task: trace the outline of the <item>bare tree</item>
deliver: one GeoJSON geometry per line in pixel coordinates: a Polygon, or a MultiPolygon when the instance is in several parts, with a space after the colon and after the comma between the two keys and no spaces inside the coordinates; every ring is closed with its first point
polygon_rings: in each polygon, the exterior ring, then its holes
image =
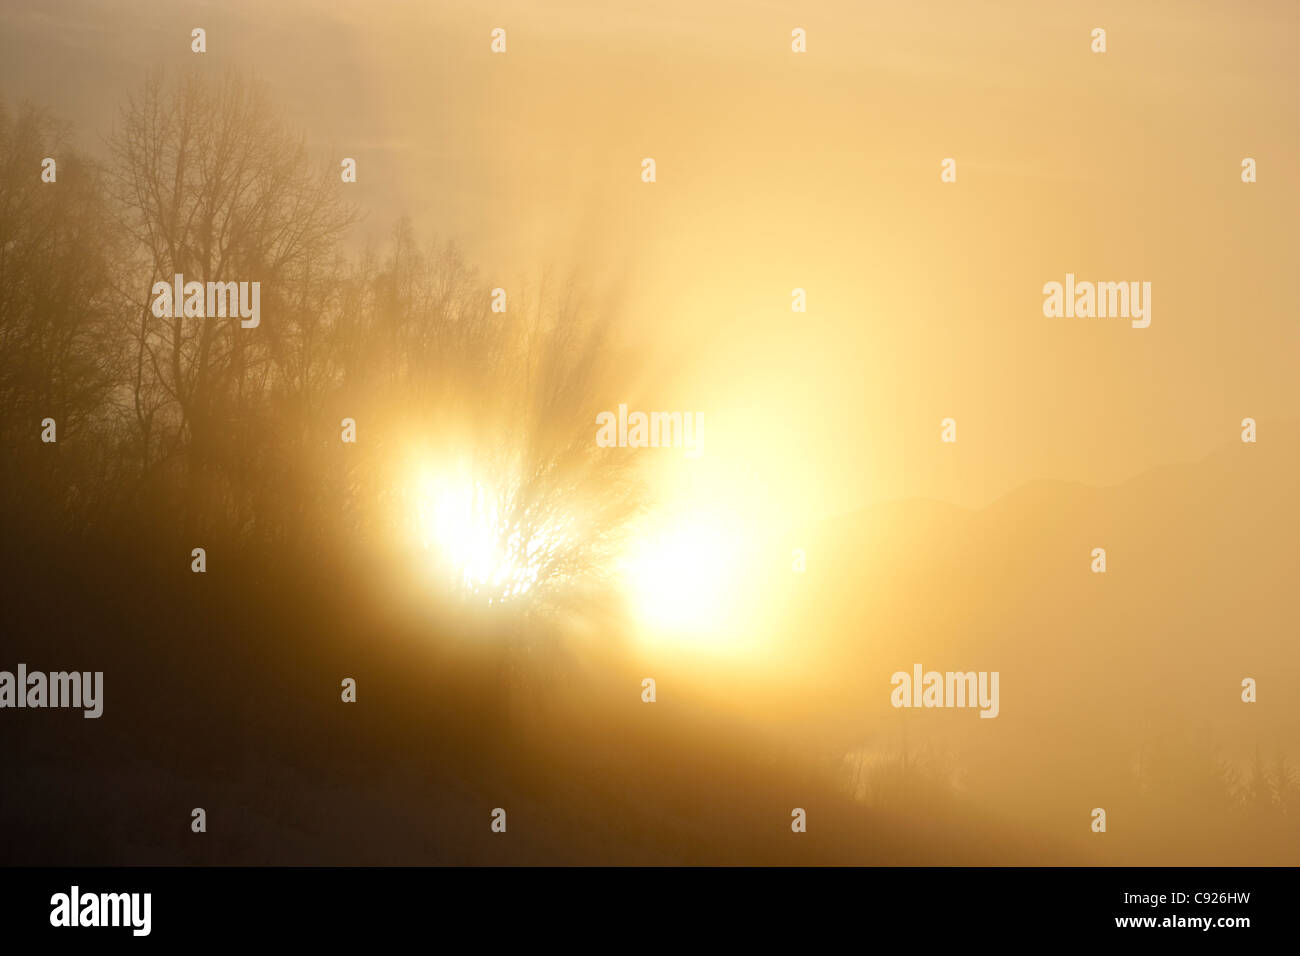
{"type": "Polygon", "coordinates": [[[173,80],[155,77],[126,104],[111,138],[107,189],[41,194],[35,140],[4,119],[5,189],[3,327],[5,354],[22,353],[25,360],[0,366],[0,393],[16,429],[46,404],[74,429],[95,414],[110,423],[98,443],[108,460],[128,463],[104,488],[131,489],[138,507],[124,521],[139,521],[144,507],[178,533],[210,528],[241,541],[284,545],[276,554],[308,556],[328,544],[337,555],[362,539],[411,540],[407,527],[425,506],[418,480],[426,471],[455,484],[475,548],[488,550],[489,574],[461,567],[458,591],[484,603],[544,604],[611,569],[623,527],[642,504],[632,454],[595,445],[595,421],[616,392],[610,315],[586,304],[576,284],[539,281],[513,289],[508,312],[492,310],[490,291],[454,243],[417,241],[410,223],[399,221],[385,246],[347,259],[339,242],[354,217],[335,169],[310,162],[302,141],[278,118],[260,87],[232,75],[218,81],[189,76],[173,80]],[[181,308],[155,315],[153,288],[180,273],[189,282],[259,282],[262,316],[257,329],[241,328],[239,315],[185,317],[181,308]],[[358,420],[364,439],[351,448],[338,441],[342,418],[358,420]],[[57,265],[34,269],[41,256],[57,265]]]}
{"type": "Polygon", "coordinates": [[[41,112],[27,107],[15,117],[0,103],[0,443],[5,449],[6,495],[17,495],[20,471],[35,490],[31,504],[73,506],[83,520],[112,488],[104,473],[112,470],[112,391],[121,374],[122,349],[115,333],[123,305],[115,290],[121,248],[105,198],[100,168],[67,143],[64,130],[41,112]],[[45,418],[55,419],[58,443],[43,446],[38,439],[45,418]],[[49,182],[42,177],[44,159],[54,160],[49,182]]]}
{"type": "MultiPolygon", "coordinates": [[[[157,76],[126,104],[111,142],[114,196],[139,251],[132,298],[134,302],[132,390],[140,462],[146,473],[158,464],[181,458],[190,495],[246,486],[249,475],[238,467],[256,460],[257,411],[282,374],[293,374],[292,354],[313,325],[317,276],[330,262],[353,214],[341,201],[338,179],[324,166],[310,164],[302,139],[289,131],[270,106],[262,88],[232,75],[215,82],[192,75],[171,83],[157,76]],[[176,273],[191,281],[256,281],[261,284],[263,321],[255,331],[240,328],[239,317],[213,318],[156,317],[150,292],[156,280],[170,281],[176,273]]],[[[241,523],[250,517],[237,510],[221,517],[241,523]]]]}
{"type": "Polygon", "coordinates": [[[426,251],[416,241],[408,224],[399,223],[385,257],[370,257],[354,296],[359,300],[341,327],[339,394],[374,423],[352,473],[363,525],[397,527],[437,504],[421,499],[420,470],[433,471],[435,493],[448,492],[476,547],[488,550],[487,567],[447,569],[460,578],[457,589],[482,604],[526,597],[532,606],[552,601],[571,584],[594,582],[612,567],[626,521],[642,508],[642,490],[634,471],[635,455],[595,446],[596,415],[608,402],[615,350],[610,319],[585,303],[576,282],[551,287],[544,281],[515,289],[506,312],[493,312],[491,293],[452,244],[433,242],[426,251]]]}

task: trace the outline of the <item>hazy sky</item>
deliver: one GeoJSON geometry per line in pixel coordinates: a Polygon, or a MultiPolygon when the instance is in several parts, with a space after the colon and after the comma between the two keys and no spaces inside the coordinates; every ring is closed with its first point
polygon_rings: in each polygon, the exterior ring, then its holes
{"type": "Polygon", "coordinates": [[[598,288],[615,290],[657,375],[628,387],[665,407],[706,413],[708,469],[749,503],[796,518],[840,511],[907,494],[978,506],[1035,477],[1111,483],[1235,440],[1241,418],[1256,417],[1265,442],[1271,422],[1298,416],[1295,365],[1300,339],[1293,300],[1300,165],[1295,3],[789,2],[353,2],[125,0],[6,0],[0,11],[0,89],[11,104],[29,98],[76,124],[89,149],[110,129],[117,106],[154,67],[193,68],[189,29],[209,31],[202,69],[238,68],[266,80],[276,100],[322,156],[356,156],[360,181],[351,195],[369,213],[357,236],[382,238],[397,215],[411,214],[421,232],[460,239],[486,275],[507,285],[538,267],[576,268],[598,288]],[[1152,326],[1138,331],[1122,319],[1045,319],[1041,286],[1069,272],[1081,279],[1152,282],[1152,326]],[[507,28],[508,54],[489,53],[489,30],[507,28]],[[939,443],[940,421],[957,419],[957,445],[939,443]],[[1259,183],[1241,183],[1240,161],[1257,158],[1259,183]],[[1089,32],[1106,27],[1109,52],[1092,54],[1089,32]],[[657,160],[658,183],[640,183],[640,160],[657,160]],[[792,28],[808,30],[808,53],[790,52],[792,28]],[[792,288],[808,290],[808,313],[790,312],[792,288]],[[957,159],[958,182],[940,183],[942,158],[957,159]]]}

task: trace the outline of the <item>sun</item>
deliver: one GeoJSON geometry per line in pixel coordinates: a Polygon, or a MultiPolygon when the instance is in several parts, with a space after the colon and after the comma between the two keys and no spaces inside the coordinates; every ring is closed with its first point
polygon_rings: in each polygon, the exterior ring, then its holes
{"type": "Polygon", "coordinates": [[[635,615],[647,634],[656,638],[681,638],[697,646],[728,644],[736,639],[737,610],[742,594],[745,541],[742,530],[714,515],[694,513],[655,523],[639,531],[621,566],[635,615]]]}
{"type": "MultiPolygon", "coordinates": [[[[749,526],[727,508],[707,507],[699,499],[658,509],[628,525],[616,553],[607,554],[602,565],[591,568],[604,581],[603,571],[612,569],[626,599],[634,635],[658,644],[672,643],[706,651],[737,650],[752,640],[745,623],[754,596],[746,592],[758,586],[755,565],[756,540],[749,526]]],[[[585,529],[576,510],[554,509],[539,514],[520,507],[520,492],[507,473],[496,474],[461,463],[412,470],[411,500],[415,541],[427,558],[425,568],[435,585],[489,607],[517,601],[562,577],[556,568],[578,566],[564,558],[577,546],[585,529]]]]}
{"type": "Polygon", "coordinates": [[[417,531],[435,572],[457,590],[493,605],[522,597],[539,585],[555,554],[567,545],[571,534],[572,519],[556,515],[541,523],[529,520],[529,514],[518,515],[512,505],[512,490],[507,483],[490,481],[475,475],[462,465],[442,472],[424,471],[417,481],[415,498],[417,531]]]}

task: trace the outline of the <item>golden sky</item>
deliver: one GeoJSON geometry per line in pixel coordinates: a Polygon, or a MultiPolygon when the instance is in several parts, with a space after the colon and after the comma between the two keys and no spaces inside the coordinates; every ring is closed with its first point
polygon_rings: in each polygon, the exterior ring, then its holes
{"type": "MultiPolygon", "coordinates": [[[[549,696],[573,711],[556,721],[518,697],[538,755],[565,752],[600,790],[609,780],[669,776],[649,814],[700,800],[700,780],[715,772],[710,740],[745,756],[764,754],[751,728],[797,758],[772,775],[771,805],[784,815],[805,801],[803,766],[838,781],[852,767],[852,788],[899,755],[925,753],[970,819],[1072,844],[1073,860],[1290,860],[1296,846],[1246,799],[1266,757],[1278,781],[1299,732],[1294,481],[1299,450],[1298,324],[1293,291],[1300,205],[1300,2],[1062,2],[1062,0],[15,0],[0,5],[0,94],[8,106],[30,100],[73,124],[73,140],[103,156],[119,109],[153,71],[233,71],[258,79],[333,177],[343,156],[357,159],[358,184],[333,179],[364,215],[347,250],[381,248],[402,215],[423,238],[456,240],[487,282],[510,290],[501,351],[418,352],[419,389],[376,392],[362,411],[350,378],[331,396],[357,417],[364,440],[335,457],[305,457],[300,484],[342,511],[340,567],[363,644],[330,615],[280,598],[294,616],[284,636],[229,645],[326,669],[366,648],[401,758],[453,737],[414,712],[431,686],[450,689],[447,727],[476,710],[499,649],[574,650],[572,670],[607,698],[568,689],[549,696]],[[699,460],[677,450],[629,451],[650,480],[646,511],[630,518],[623,550],[601,551],[600,599],[534,632],[517,632],[500,592],[462,616],[440,587],[455,585],[483,598],[502,570],[533,583],[540,558],[500,559],[501,484],[463,433],[496,416],[463,412],[509,391],[510,375],[410,413],[411,396],[471,355],[505,366],[529,282],[572,274],[618,319],[620,339],[589,380],[606,409],[680,411],[704,415],[699,460]],[[890,675],[922,666],[1002,675],[1003,709],[996,721],[891,706],[890,675]],[[1148,328],[1127,319],[1044,316],[1044,284],[1077,280],[1151,285],[1148,328]],[[661,750],[625,745],[648,673],[662,688],[661,750]],[[355,527],[329,469],[371,454],[355,527]],[[1086,844],[1094,806],[1115,806],[1117,845],[1086,844]],[[572,747],[565,725],[591,729],[586,748],[572,747]],[[490,30],[507,30],[508,53],[490,52],[490,30]],[[207,53],[190,52],[190,29],[207,30],[207,53]],[[1259,680],[1260,698],[1245,707],[1242,680],[1259,680]],[[808,52],[791,52],[791,30],[806,29],[808,52]],[[792,312],[791,290],[807,291],[807,312],[792,312]],[[657,182],[642,181],[642,158],[657,161],[657,182]],[[1258,181],[1242,182],[1242,159],[1256,161],[1258,181]],[[1256,813],[1238,841],[1236,809],[1256,813]],[[1242,441],[1242,419],[1254,419],[1258,442],[1242,441]],[[941,423],[954,418],[956,443],[941,442],[941,423]],[[957,180],[941,181],[941,161],[955,159],[957,180]],[[370,529],[402,528],[396,547],[370,529]],[[1104,28],[1105,54],[1092,52],[1092,30],[1104,28]]],[[[478,429],[482,445],[507,444],[531,427],[569,425],[574,405],[501,403],[502,430],[478,429]]],[[[581,528],[595,490],[623,494],[605,477],[569,486],[568,499],[540,530],[543,545],[581,528]]],[[[946,819],[947,806],[913,807],[907,788],[898,806],[919,829],[946,819]]],[[[541,655],[521,667],[546,695],[560,686],[541,655]]],[[[394,300],[380,297],[382,267],[369,276],[378,315],[394,300]]],[[[622,827],[624,801],[592,797],[622,827]]],[[[877,821],[849,806],[841,820],[876,830],[877,821]]],[[[715,794],[756,792],[739,773],[715,794]]]]}
{"type": "Polygon", "coordinates": [[[906,495],[980,506],[1037,477],[1116,483],[1160,464],[1199,458],[1236,435],[1243,416],[1269,424],[1297,416],[1294,366],[1299,337],[1291,295],[1300,158],[1293,42],[1300,14],[1294,3],[777,2],[558,2],[430,3],[126,0],[110,7],[59,1],[4,10],[0,76],[7,99],[41,101],[74,123],[90,148],[109,129],[116,105],[155,66],[189,66],[188,29],[202,24],[210,35],[205,69],[232,65],[260,77],[320,155],[359,158],[357,201],[368,214],[356,237],[382,239],[397,215],[410,214],[422,232],[460,239],[484,272],[507,286],[543,266],[576,270],[625,312],[662,406],[704,411],[717,479],[747,484],[739,498],[797,521],[906,495]],[[1116,319],[1047,319],[1042,314],[1042,285],[1072,272],[1087,279],[1152,282],[1153,324],[1142,331],[1116,319]],[[489,29],[507,28],[508,55],[489,53],[489,29]],[[1240,183],[1242,157],[1258,159],[1259,183],[1240,183]],[[938,442],[941,419],[957,419],[957,445],[938,442]],[[657,159],[658,183],[639,182],[641,157],[657,159]],[[791,314],[790,290],[807,288],[809,312],[791,314]],[[941,158],[957,159],[958,183],[939,182],[941,158]],[[808,54],[790,53],[792,28],[808,30],[808,54]],[[1107,28],[1108,53],[1091,53],[1089,32],[1107,28]]]}

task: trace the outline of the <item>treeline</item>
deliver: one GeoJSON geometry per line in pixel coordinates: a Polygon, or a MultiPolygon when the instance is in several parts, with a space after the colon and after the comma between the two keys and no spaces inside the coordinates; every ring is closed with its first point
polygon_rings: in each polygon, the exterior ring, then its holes
{"type": "Polygon", "coordinates": [[[607,400],[598,387],[611,372],[609,322],[586,307],[572,283],[511,290],[506,312],[492,310],[492,292],[452,242],[419,242],[409,221],[398,222],[384,246],[351,253],[346,241],[359,211],[347,202],[337,158],[313,158],[258,84],[230,74],[221,80],[155,77],[123,104],[100,156],[70,147],[68,130],[39,108],[0,106],[0,505],[9,528],[26,523],[47,537],[97,534],[122,539],[152,528],[177,539],[294,555],[398,532],[414,513],[411,485],[422,468],[458,468],[494,497],[504,539],[519,547],[561,509],[583,517],[547,562],[545,578],[556,582],[599,566],[637,496],[621,459],[593,446],[595,412],[607,400]],[[152,290],[178,273],[188,282],[260,282],[262,320],[256,329],[241,327],[239,317],[158,316],[152,290]],[[343,442],[343,419],[355,422],[356,443],[343,442]]]}

